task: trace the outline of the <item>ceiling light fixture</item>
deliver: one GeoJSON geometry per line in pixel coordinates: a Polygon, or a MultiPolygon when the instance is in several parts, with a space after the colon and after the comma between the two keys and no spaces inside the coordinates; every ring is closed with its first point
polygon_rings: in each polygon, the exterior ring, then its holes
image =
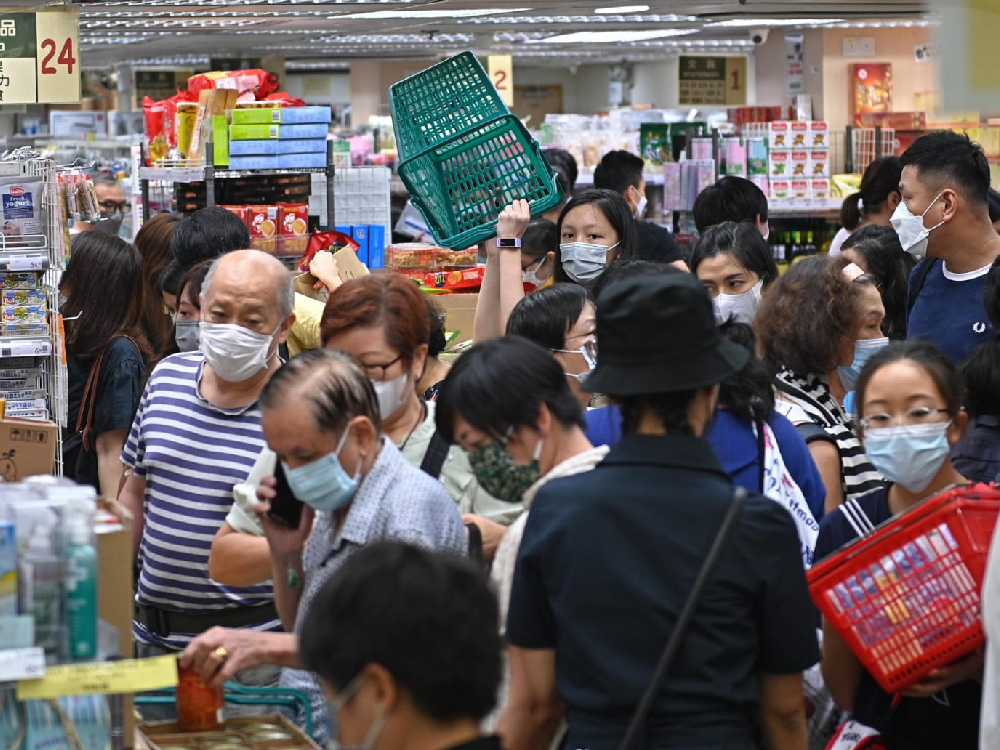
{"type": "Polygon", "coordinates": [[[538,41],[538,43],[553,44],[615,43],[630,42],[688,35],[696,32],[694,29],[659,29],[661,30],[637,31],[594,31],[576,32],[551,36],[538,41]]]}
{"type": "Polygon", "coordinates": [[[611,7],[595,8],[594,13],[601,15],[640,13],[645,12],[650,10],[650,6],[646,5],[624,5],[626,6],[611,7]]]}
{"type": "Polygon", "coordinates": [[[743,28],[789,26],[818,26],[843,22],[845,19],[837,18],[737,18],[706,24],[705,28],[743,28]]]}
{"type": "Polygon", "coordinates": [[[531,9],[527,8],[493,8],[475,10],[471,9],[433,10],[413,10],[405,9],[352,13],[343,15],[329,16],[328,20],[341,20],[345,19],[356,20],[437,19],[465,18],[522,12],[531,9]]]}

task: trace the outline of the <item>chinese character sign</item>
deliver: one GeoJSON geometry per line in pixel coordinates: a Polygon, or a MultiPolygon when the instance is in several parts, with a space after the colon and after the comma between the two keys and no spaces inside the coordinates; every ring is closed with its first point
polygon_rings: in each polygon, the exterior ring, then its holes
{"type": "Polygon", "coordinates": [[[74,10],[7,13],[0,12],[0,104],[71,103],[80,101],[80,69],[78,43],[78,13],[74,10]]]}
{"type": "Polygon", "coordinates": [[[747,104],[747,58],[743,56],[709,57],[704,56],[680,56],[679,61],[679,106],[742,106],[747,104]]]}

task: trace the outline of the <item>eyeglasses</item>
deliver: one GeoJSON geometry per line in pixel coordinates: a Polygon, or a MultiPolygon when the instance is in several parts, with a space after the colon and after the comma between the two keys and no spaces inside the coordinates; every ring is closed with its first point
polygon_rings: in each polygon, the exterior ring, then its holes
{"type": "Polygon", "coordinates": [[[125,201],[104,200],[99,203],[100,208],[110,211],[121,211],[123,212],[129,209],[129,203],[125,201]]]}
{"type": "Polygon", "coordinates": [[[401,354],[390,362],[383,364],[370,364],[360,363],[360,365],[369,379],[381,381],[385,380],[387,371],[395,364],[403,359],[403,355],[401,354]]]}
{"type": "Polygon", "coordinates": [[[578,354],[583,356],[592,371],[597,365],[597,341],[593,339],[585,342],[579,349],[551,349],[550,351],[557,353],[578,354]]]}
{"type": "Polygon", "coordinates": [[[884,413],[878,413],[870,415],[859,420],[858,424],[866,430],[886,428],[894,426],[905,427],[915,427],[938,422],[937,415],[942,414],[949,414],[949,409],[922,407],[916,407],[901,415],[891,415],[884,413]]]}

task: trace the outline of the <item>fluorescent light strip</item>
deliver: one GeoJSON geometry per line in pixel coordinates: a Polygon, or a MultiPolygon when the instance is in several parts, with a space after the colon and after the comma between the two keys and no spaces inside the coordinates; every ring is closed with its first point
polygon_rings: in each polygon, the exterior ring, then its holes
{"type": "Polygon", "coordinates": [[[359,20],[430,19],[450,19],[467,18],[500,14],[523,12],[531,9],[529,8],[495,9],[463,10],[459,9],[447,10],[389,10],[347,14],[343,15],[329,16],[329,20],[340,20],[344,19],[359,20]]]}
{"type": "Polygon", "coordinates": [[[649,11],[650,6],[646,5],[628,5],[624,6],[614,7],[595,8],[594,13],[600,15],[619,14],[640,13],[649,11]]]}
{"type": "Polygon", "coordinates": [[[704,28],[742,28],[765,27],[798,26],[818,26],[839,23],[845,20],[841,18],[832,18],[828,19],[818,18],[788,18],[784,19],[776,18],[737,18],[706,24],[704,28]]]}
{"type": "Polygon", "coordinates": [[[627,31],[592,31],[576,32],[551,36],[541,40],[534,40],[534,43],[557,44],[583,44],[588,43],[603,44],[630,42],[687,35],[695,33],[696,29],[661,29],[644,31],[635,30],[627,31]]]}
{"type": "Polygon", "coordinates": [[[692,23],[697,21],[697,17],[668,14],[652,15],[596,15],[552,16],[488,17],[468,19],[457,19],[459,24],[585,24],[642,23],[664,24],[671,23],[692,23]]]}

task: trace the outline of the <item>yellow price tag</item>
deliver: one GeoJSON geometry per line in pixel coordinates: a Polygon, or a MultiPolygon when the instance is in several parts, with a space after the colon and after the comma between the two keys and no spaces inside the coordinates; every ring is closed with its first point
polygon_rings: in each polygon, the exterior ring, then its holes
{"type": "Polygon", "coordinates": [[[178,681],[176,656],[168,655],[154,658],[94,663],[68,664],[48,667],[44,679],[20,681],[17,686],[17,700],[47,699],[71,695],[127,693],[175,687],[178,681]]]}

